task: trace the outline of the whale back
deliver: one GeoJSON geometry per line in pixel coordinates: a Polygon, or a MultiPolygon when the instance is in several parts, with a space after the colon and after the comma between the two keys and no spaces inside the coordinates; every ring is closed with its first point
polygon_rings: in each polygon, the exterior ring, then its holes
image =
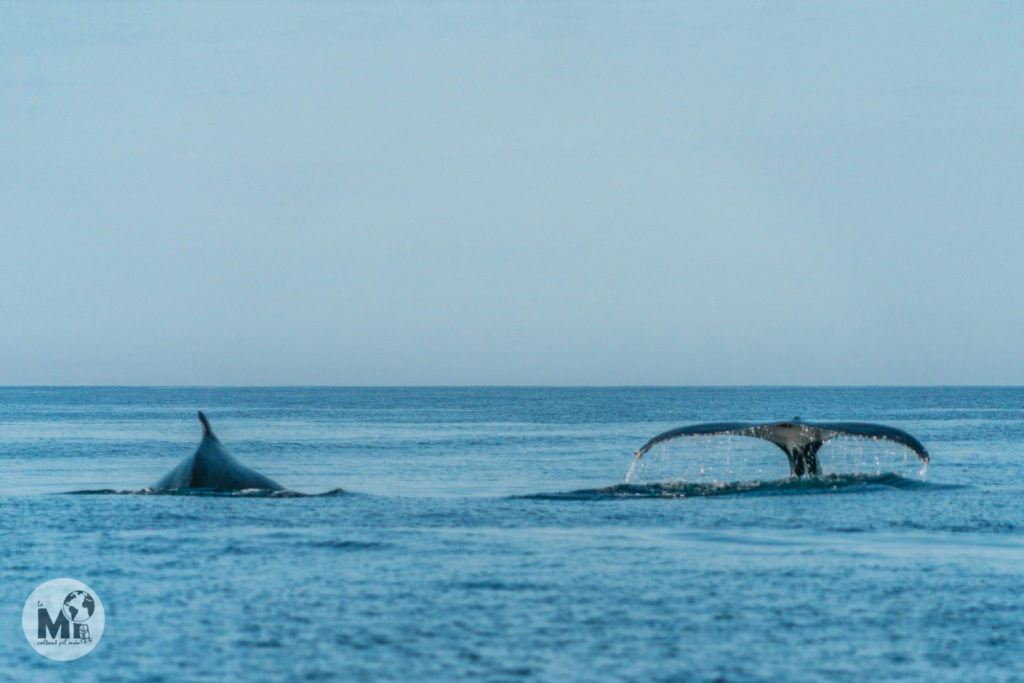
{"type": "Polygon", "coordinates": [[[251,489],[284,490],[282,486],[275,481],[240,462],[229,453],[217,438],[210,427],[205,415],[200,410],[199,417],[203,425],[203,437],[196,451],[182,460],[153,485],[153,489],[171,490],[180,489],[208,489],[231,490],[251,489]]]}

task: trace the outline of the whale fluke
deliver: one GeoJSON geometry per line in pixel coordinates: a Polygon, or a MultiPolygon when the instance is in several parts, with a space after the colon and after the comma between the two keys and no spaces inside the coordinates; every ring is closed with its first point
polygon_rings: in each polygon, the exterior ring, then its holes
{"type": "Polygon", "coordinates": [[[667,431],[654,437],[635,453],[635,458],[640,458],[655,445],[681,436],[720,435],[736,435],[760,438],[779,446],[788,456],[792,476],[816,475],[821,473],[817,453],[824,443],[834,438],[850,436],[889,440],[909,448],[925,463],[929,462],[929,455],[921,442],[905,431],[884,425],[857,422],[809,423],[796,418],[790,421],[764,424],[731,422],[725,423],[708,423],[686,426],[667,431]]]}
{"type": "Polygon", "coordinates": [[[203,426],[203,434],[201,442],[195,452],[182,460],[150,488],[166,490],[205,488],[223,490],[259,489],[278,491],[285,489],[280,484],[260,473],[246,466],[229,454],[214,434],[205,415],[199,410],[198,417],[203,426]]]}

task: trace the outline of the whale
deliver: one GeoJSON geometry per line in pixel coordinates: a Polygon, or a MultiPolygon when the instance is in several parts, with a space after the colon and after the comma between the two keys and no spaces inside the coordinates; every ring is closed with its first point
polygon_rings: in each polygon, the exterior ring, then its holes
{"type": "Polygon", "coordinates": [[[826,441],[841,437],[859,437],[892,441],[910,449],[924,463],[929,463],[930,457],[922,442],[901,429],[879,424],[858,422],[806,422],[796,417],[788,421],[769,423],[702,423],[672,429],[655,436],[634,453],[635,459],[639,459],[654,446],[672,439],[688,436],[735,435],[759,438],[773,443],[785,452],[788,459],[792,476],[821,475],[821,470],[817,454],[826,441]]]}
{"type": "Polygon", "coordinates": [[[203,428],[202,438],[195,452],[183,459],[162,477],[150,488],[156,490],[212,489],[224,490],[261,489],[281,492],[285,488],[272,479],[244,465],[230,454],[224,447],[214,433],[204,413],[199,411],[198,416],[203,428]]]}

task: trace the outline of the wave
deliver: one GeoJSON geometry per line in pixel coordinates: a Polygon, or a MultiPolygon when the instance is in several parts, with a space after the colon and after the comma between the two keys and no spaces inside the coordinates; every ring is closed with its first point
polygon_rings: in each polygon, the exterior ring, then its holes
{"type": "Polygon", "coordinates": [[[392,548],[392,544],[372,541],[360,541],[336,539],[328,539],[324,540],[312,541],[306,544],[308,547],[319,548],[324,548],[334,550],[354,551],[373,550],[384,550],[392,548]]]}
{"type": "Polygon", "coordinates": [[[105,489],[68,491],[60,495],[134,495],[177,496],[267,498],[333,497],[352,494],[351,492],[338,488],[319,494],[307,494],[289,490],[250,489],[236,490],[230,490],[206,488],[169,490],[145,488],[137,491],[105,489]]]}
{"type": "Polygon", "coordinates": [[[584,489],[566,492],[544,493],[521,496],[517,498],[555,500],[590,500],[644,498],[678,498],[735,495],[782,495],[851,492],[881,488],[914,489],[934,489],[959,488],[951,485],[932,484],[918,479],[907,478],[895,473],[875,474],[830,474],[812,477],[792,477],[779,480],[699,483],[680,481],[636,484],[624,483],[602,488],[584,489]]]}

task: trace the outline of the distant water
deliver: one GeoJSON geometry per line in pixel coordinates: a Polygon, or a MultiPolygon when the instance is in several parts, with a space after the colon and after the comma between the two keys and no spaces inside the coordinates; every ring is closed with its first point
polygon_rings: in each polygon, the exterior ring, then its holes
{"type": "Polygon", "coordinates": [[[413,680],[476,677],[492,680],[850,680],[1021,680],[1024,657],[1024,388],[370,388],[364,389],[0,388],[0,680],[413,680]],[[844,439],[821,450],[826,477],[790,481],[784,455],[771,444],[739,437],[674,441],[651,452],[631,470],[633,452],[655,433],[689,422],[794,418],[871,421],[902,427],[922,439],[934,458],[927,470],[901,447],[844,439]],[[73,663],[50,662],[30,649],[20,630],[21,606],[37,584],[67,575],[95,588],[107,611],[106,631],[95,652],[73,663]],[[199,443],[198,409],[205,410],[223,444],[244,463],[306,496],[61,495],[69,491],[141,491],[199,443]]]}

